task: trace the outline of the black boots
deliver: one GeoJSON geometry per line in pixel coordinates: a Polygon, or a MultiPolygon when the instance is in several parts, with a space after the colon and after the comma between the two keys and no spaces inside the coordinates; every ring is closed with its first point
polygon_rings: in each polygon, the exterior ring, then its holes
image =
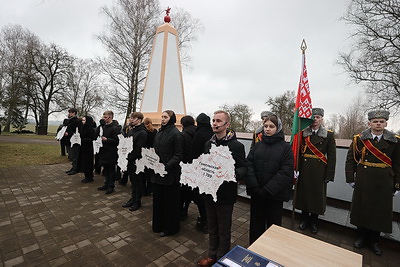
{"type": "Polygon", "coordinates": [[[317,221],[318,219],[318,214],[316,214],[305,212],[303,211],[301,215],[301,221],[299,225],[299,229],[302,230],[306,230],[309,226],[310,228],[311,233],[315,234],[318,233],[317,221]]]}
{"type": "Polygon", "coordinates": [[[197,229],[206,234],[208,233],[208,230],[207,221],[201,217],[199,217],[197,218],[196,227],[197,229]]]}
{"type": "Polygon", "coordinates": [[[138,201],[134,203],[129,209],[130,211],[134,211],[138,210],[141,206],[141,205],[140,201],[138,201]]]}
{"type": "Polygon", "coordinates": [[[132,198],[130,199],[125,203],[121,205],[123,206],[121,207],[128,208],[126,207],[131,207],[133,205],[134,201],[134,199],[132,198]]]}
{"type": "Polygon", "coordinates": [[[114,192],[114,187],[112,186],[103,185],[103,186],[97,188],[98,191],[106,191],[105,194],[110,194],[114,192]]]}

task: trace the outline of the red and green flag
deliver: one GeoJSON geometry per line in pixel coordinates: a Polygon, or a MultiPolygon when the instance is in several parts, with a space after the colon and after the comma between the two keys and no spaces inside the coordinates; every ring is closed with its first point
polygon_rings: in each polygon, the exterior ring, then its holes
{"type": "Polygon", "coordinates": [[[301,145],[302,134],[302,130],[309,126],[313,123],[312,108],[309,85],[306,66],[305,57],[305,50],[303,50],[302,65],[302,70],[300,78],[296,100],[291,139],[292,150],[294,154],[294,164],[295,170],[298,170],[298,162],[299,152],[301,145]]]}

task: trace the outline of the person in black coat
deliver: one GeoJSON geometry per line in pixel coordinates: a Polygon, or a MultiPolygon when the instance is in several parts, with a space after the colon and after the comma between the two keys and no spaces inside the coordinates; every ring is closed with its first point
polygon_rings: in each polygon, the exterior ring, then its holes
{"type": "MultiPolygon", "coordinates": [[[[99,161],[99,153],[96,153],[94,156],[94,172],[97,174],[101,174],[101,167],[99,161]]],[[[102,117],[99,121],[99,126],[104,126],[105,124],[104,120],[102,117]]],[[[95,126],[94,127],[96,132],[97,127],[95,126]]],[[[97,138],[98,134],[96,137],[97,138]]]]}
{"type": "Polygon", "coordinates": [[[162,113],[161,120],[161,127],[155,136],[154,145],[155,152],[160,158],[160,162],[165,165],[166,174],[163,178],[158,174],[152,175],[153,189],[153,212],[152,229],[154,233],[159,233],[160,237],[176,234],[179,230],[180,226],[179,213],[179,197],[180,183],[179,183],[181,171],[179,164],[181,162],[183,154],[182,143],[182,136],[178,129],[175,127],[176,115],[172,110],[167,110],[162,113]]]}
{"type": "Polygon", "coordinates": [[[100,136],[100,128],[104,129],[101,137],[103,146],[100,148],[99,155],[99,165],[104,167],[103,171],[105,178],[104,186],[98,187],[98,191],[106,191],[105,194],[111,194],[114,190],[115,184],[116,170],[117,158],[118,160],[117,148],[119,141],[118,135],[121,131],[121,127],[117,121],[113,120],[113,115],[114,115],[112,111],[106,111],[103,113],[104,125],[99,126],[96,130],[96,136],[100,136]]]}
{"type": "Polygon", "coordinates": [[[68,111],[68,121],[66,130],[63,137],[64,141],[68,145],[70,146],[68,154],[69,154],[69,157],[72,162],[72,166],[70,170],[69,170],[65,172],[69,175],[73,175],[77,173],[78,173],[78,165],[79,155],[80,145],[78,144],[73,144],[71,147],[70,139],[71,139],[72,135],[76,133],[76,129],[78,129],[78,132],[81,125],[81,121],[78,119],[77,114],[77,109],[71,107],[68,111]]]}
{"type": "Polygon", "coordinates": [[[275,114],[271,113],[263,121],[264,128],[261,139],[253,148],[250,152],[247,158],[249,163],[246,184],[247,193],[251,196],[250,221],[250,245],[263,234],[272,224],[281,225],[282,219],[283,201],[289,201],[294,169],[293,154],[290,146],[285,140],[280,119],[275,114]]]}
{"type": "Polygon", "coordinates": [[[80,181],[83,183],[88,183],[94,181],[93,177],[94,157],[93,144],[93,140],[95,140],[95,130],[93,126],[95,122],[91,116],[84,116],[82,119],[82,125],[80,129],[81,145],[79,155],[79,161],[78,165],[80,171],[84,173],[85,178],[80,181]]]}
{"type": "MultiPolygon", "coordinates": [[[[61,156],[66,156],[66,152],[70,151],[66,143],[66,139],[67,138],[63,137],[58,141],[60,142],[60,146],[61,156]]],[[[62,124],[60,124],[57,130],[57,135],[65,125],[66,127],[68,123],[68,119],[64,119],[62,124]]]]}
{"type": "MultiPolygon", "coordinates": [[[[116,179],[120,185],[126,186],[128,181],[129,174],[128,171],[123,172],[122,174],[121,169],[117,164],[117,174],[116,179]]],[[[128,134],[129,132],[132,128],[132,126],[130,122],[130,118],[128,118],[127,120],[126,118],[125,124],[122,129],[121,133],[124,137],[128,137],[129,136],[128,134]]]]}
{"type": "Polygon", "coordinates": [[[142,183],[143,171],[136,175],[136,168],[135,161],[141,158],[142,152],[142,148],[145,147],[147,139],[147,133],[144,125],[142,122],[144,117],[141,112],[133,112],[130,117],[130,124],[129,122],[127,137],[132,137],[133,145],[133,150],[129,153],[128,158],[128,169],[127,173],[131,182],[131,198],[121,206],[125,207],[129,207],[129,211],[134,211],[138,210],[141,206],[141,202],[143,187],[142,183]]]}
{"type": "MultiPolygon", "coordinates": [[[[198,262],[198,266],[210,266],[230,250],[231,240],[232,213],[237,194],[237,183],[224,181],[217,191],[217,201],[215,202],[210,194],[207,194],[205,198],[209,239],[208,256],[198,262]]],[[[228,113],[221,110],[214,112],[212,126],[214,134],[210,140],[205,144],[205,152],[209,152],[212,144],[219,146],[227,146],[231,152],[235,163],[235,176],[237,181],[244,180],[247,172],[247,162],[245,156],[245,152],[244,145],[237,140],[234,132],[228,129],[230,125],[230,117],[228,113]]]]}
{"type": "MultiPolygon", "coordinates": [[[[153,147],[155,135],[156,135],[157,131],[154,126],[153,127],[152,121],[150,118],[146,118],[142,121],[146,129],[147,135],[146,148],[150,148],[153,147]]],[[[152,189],[151,176],[153,172],[151,169],[145,168],[143,180],[142,179],[143,185],[143,195],[151,195],[152,191],[152,189]]]]}
{"type": "MultiPolygon", "coordinates": [[[[181,124],[183,128],[182,132],[183,146],[183,154],[182,163],[192,163],[192,152],[193,140],[196,129],[194,118],[191,116],[185,116],[181,118],[181,124]]],[[[192,188],[187,185],[181,185],[180,206],[180,217],[181,221],[185,221],[188,216],[188,210],[190,203],[192,199],[192,188]]]]}
{"type": "MultiPolygon", "coordinates": [[[[196,131],[194,135],[192,149],[192,158],[197,159],[200,155],[204,153],[205,145],[210,139],[214,135],[210,122],[210,117],[204,113],[200,113],[196,118],[196,122],[197,126],[196,131]]],[[[197,187],[192,190],[192,198],[195,204],[197,205],[199,213],[196,224],[196,228],[204,233],[208,233],[207,221],[207,217],[205,208],[205,204],[204,200],[205,194],[200,194],[197,187]]]]}

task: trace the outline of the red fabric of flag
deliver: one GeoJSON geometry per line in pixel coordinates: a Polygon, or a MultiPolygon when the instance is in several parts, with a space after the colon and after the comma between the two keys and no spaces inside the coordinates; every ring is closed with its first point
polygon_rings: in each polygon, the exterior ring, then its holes
{"type": "Polygon", "coordinates": [[[302,70],[300,78],[296,100],[294,116],[293,121],[292,134],[291,138],[292,150],[294,154],[294,164],[295,170],[298,170],[298,162],[299,152],[301,144],[302,134],[302,130],[304,129],[313,123],[312,109],[312,105],[309,86],[306,64],[305,59],[305,55],[303,52],[302,66],[302,70]]]}

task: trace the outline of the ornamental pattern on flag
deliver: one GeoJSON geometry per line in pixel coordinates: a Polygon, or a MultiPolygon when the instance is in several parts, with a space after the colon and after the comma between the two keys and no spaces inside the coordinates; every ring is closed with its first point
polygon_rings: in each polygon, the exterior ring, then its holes
{"type": "Polygon", "coordinates": [[[301,118],[311,118],[312,114],[312,106],[311,102],[309,85],[308,81],[307,70],[305,62],[305,58],[304,60],[303,68],[303,72],[300,78],[299,89],[300,97],[298,98],[299,100],[299,105],[295,105],[299,107],[298,113],[299,111],[298,116],[301,118]]]}

